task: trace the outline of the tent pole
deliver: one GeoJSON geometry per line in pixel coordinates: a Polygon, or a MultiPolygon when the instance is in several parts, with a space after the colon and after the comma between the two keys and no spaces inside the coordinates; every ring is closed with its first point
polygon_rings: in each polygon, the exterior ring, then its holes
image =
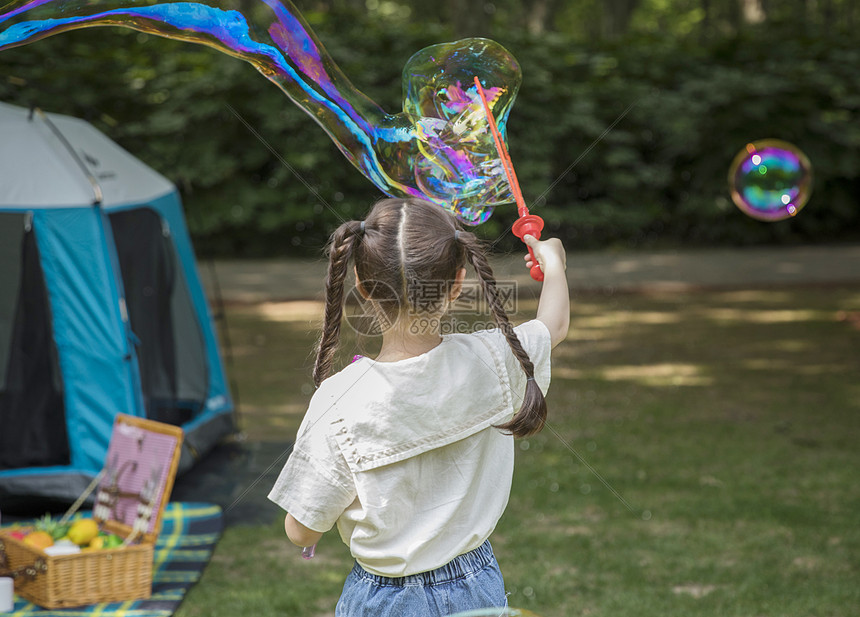
{"type": "MultiPolygon", "coordinates": [[[[213,319],[217,328],[216,334],[220,333],[222,340],[225,359],[225,376],[233,403],[232,414],[234,435],[241,436],[239,420],[241,416],[241,400],[239,386],[235,376],[235,367],[228,319],[219,278],[213,256],[208,256],[206,260],[212,283],[212,303],[214,307],[213,319]]],[[[193,210],[185,209],[186,220],[199,222],[199,213],[193,210]]]]}
{"type": "Polygon", "coordinates": [[[71,144],[56,126],[41,109],[35,107],[35,112],[51,130],[67,150],[80,168],[92,187],[94,195],[93,205],[100,205],[103,201],[103,193],[100,185],[84,162],[79,156],[71,144]]]}
{"type": "Polygon", "coordinates": [[[238,384],[235,378],[235,369],[234,365],[232,347],[227,316],[223,296],[221,290],[220,284],[213,258],[209,257],[207,260],[212,279],[215,304],[217,308],[216,314],[214,316],[217,322],[223,323],[221,328],[226,356],[228,379],[233,396],[233,416],[235,430],[240,434],[239,423],[239,418],[241,414],[240,407],[240,396],[238,384]]]}

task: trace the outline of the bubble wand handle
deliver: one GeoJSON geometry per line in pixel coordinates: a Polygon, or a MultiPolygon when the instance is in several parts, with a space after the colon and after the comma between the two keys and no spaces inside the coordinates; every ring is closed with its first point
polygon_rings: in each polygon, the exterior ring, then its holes
{"type": "MultiPolygon", "coordinates": [[[[474,80],[479,95],[482,101],[489,126],[494,139],[495,146],[506,174],[511,191],[515,199],[518,209],[519,217],[512,226],[513,233],[521,239],[527,234],[539,239],[545,222],[539,216],[530,214],[523,198],[513,165],[497,126],[479,78],[475,75],[474,80]]],[[[528,251],[533,264],[529,274],[535,281],[543,281],[544,277],[533,251],[529,246],[528,251]]]]}

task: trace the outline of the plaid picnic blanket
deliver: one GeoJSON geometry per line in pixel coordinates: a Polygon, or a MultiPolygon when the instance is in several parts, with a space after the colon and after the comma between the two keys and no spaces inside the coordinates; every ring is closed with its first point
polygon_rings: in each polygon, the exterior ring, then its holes
{"type": "Polygon", "coordinates": [[[154,548],[154,564],[152,595],[149,599],[114,603],[104,603],[75,608],[47,610],[17,597],[13,612],[7,614],[14,617],[168,617],[176,611],[188,590],[198,581],[220,536],[222,528],[222,512],[219,506],[206,503],[172,502],[167,504],[162,519],[162,529],[154,548]]]}

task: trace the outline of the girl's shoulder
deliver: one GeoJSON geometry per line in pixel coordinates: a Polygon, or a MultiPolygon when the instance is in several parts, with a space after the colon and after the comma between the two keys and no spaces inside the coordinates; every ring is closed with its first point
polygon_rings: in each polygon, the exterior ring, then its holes
{"type": "Polygon", "coordinates": [[[362,370],[361,363],[355,362],[325,379],[317,388],[311,397],[308,408],[302,423],[303,426],[319,425],[319,422],[332,413],[347,396],[352,391],[358,386],[366,369],[362,370]]]}
{"type": "MultiPolygon", "coordinates": [[[[551,336],[546,324],[536,319],[532,319],[514,327],[514,332],[527,352],[535,352],[539,353],[545,348],[551,348],[551,336]]],[[[510,345],[500,327],[496,326],[491,328],[477,331],[466,335],[453,335],[471,337],[502,348],[506,348],[510,345]]]]}
{"type": "Polygon", "coordinates": [[[319,385],[313,395],[311,400],[312,404],[315,400],[325,400],[340,396],[343,392],[353,388],[366,372],[368,367],[360,360],[362,356],[336,373],[332,374],[319,385]]]}

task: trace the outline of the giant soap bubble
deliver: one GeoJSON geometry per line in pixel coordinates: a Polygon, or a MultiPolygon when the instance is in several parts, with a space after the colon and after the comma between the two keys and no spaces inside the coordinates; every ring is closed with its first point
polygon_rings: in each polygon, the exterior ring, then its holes
{"type": "Polygon", "coordinates": [[[808,201],[812,187],[812,170],[810,162],[803,152],[790,143],[774,139],[766,139],[750,143],[734,158],[729,171],[729,181],[732,199],[739,209],[751,217],[765,221],[777,221],[795,216],[808,201]]]}
{"type": "Polygon", "coordinates": [[[249,62],[319,123],[351,163],[385,193],[394,196],[420,196],[448,208],[467,224],[479,224],[491,215],[493,206],[514,201],[503,173],[473,80],[476,75],[491,98],[492,111],[504,135],[505,122],[521,82],[521,70],[512,55],[495,41],[475,38],[429,47],[413,55],[403,71],[404,111],[390,115],[355,88],[334,62],[290,0],[211,0],[206,3],[138,0],[15,0],[0,9],[0,50],[30,43],[57,33],[92,26],[121,26],[169,38],[203,44],[249,62]]]}

